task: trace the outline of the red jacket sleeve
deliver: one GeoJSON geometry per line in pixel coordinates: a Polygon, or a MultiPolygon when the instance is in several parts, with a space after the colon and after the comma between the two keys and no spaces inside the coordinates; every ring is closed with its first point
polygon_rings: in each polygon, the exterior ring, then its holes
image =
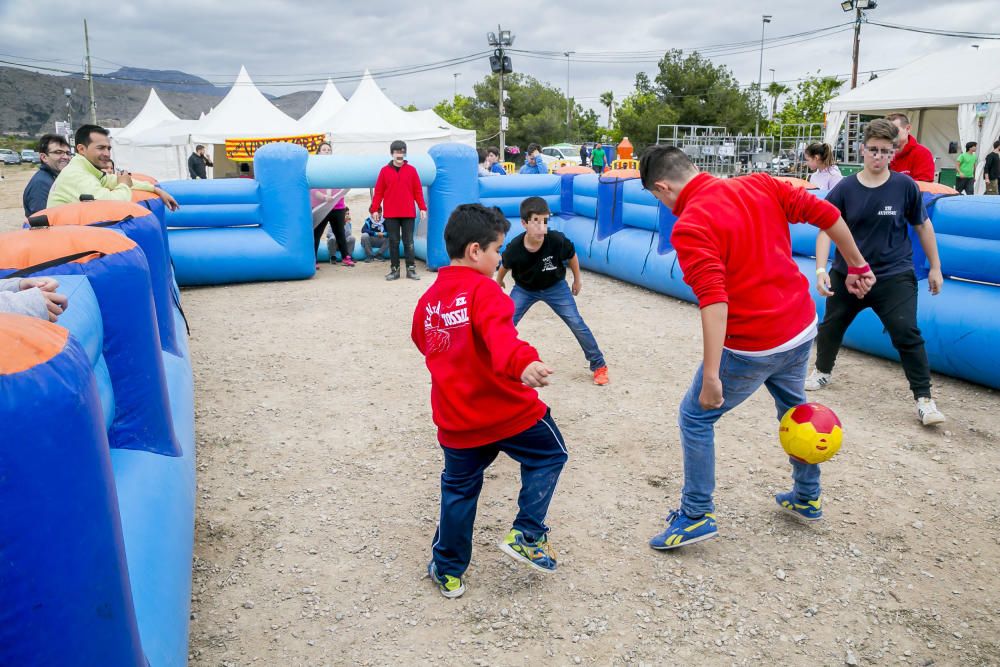
{"type": "Polygon", "coordinates": [[[412,179],[413,197],[421,211],[426,211],[427,207],[423,197],[422,188],[418,173],[415,168],[412,168],[412,179]]]}
{"type": "Polygon", "coordinates": [[[519,381],[524,370],[530,363],[541,360],[537,350],[517,337],[517,331],[513,324],[514,303],[493,280],[486,280],[476,289],[471,316],[473,327],[484,342],[490,356],[494,372],[519,381]]]}
{"type": "Polygon", "coordinates": [[[424,325],[425,315],[424,313],[425,303],[422,298],[418,303],[413,315],[411,330],[411,339],[420,352],[426,356],[424,332],[424,325]]]}
{"type": "Polygon", "coordinates": [[[922,145],[915,148],[911,157],[910,172],[910,177],[917,181],[934,182],[934,160],[933,155],[929,149],[922,145]]]}
{"type": "Polygon", "coordinates": [[[369,213],[374,213],[380,209],[384,195],[385,189],[385,183],[384,174],[386,167],[383,167],[380,171],[375,186],[372,201],[369,209],[369,213]]]}
{"type": "Polygon", "coordinates": [[[715,303],[728,303],[728,293],[726,287],[726,271],[718,241],[711,229],[705,224],[697,219],[697,214],[684,212],[675,224],[671,238],[671,242],[675,249],[683,274],[683,279],[691,288],[698,299],[699,307],[704,308],[715,303]]]}
{"type": "Polygon", "coordinates": [[[794,223],[804,222],[809,223],[821,229],[826,229],[834,225],[840,217],[840,211],[834,205],[811,194],[807,189],[796,187],[788,183],[767,176],[789,222],[794,223]]]}

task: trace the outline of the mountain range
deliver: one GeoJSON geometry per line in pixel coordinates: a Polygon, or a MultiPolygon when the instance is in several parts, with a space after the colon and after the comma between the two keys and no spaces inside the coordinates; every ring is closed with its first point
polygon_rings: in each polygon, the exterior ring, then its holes
{"type": "MultiPolygon", "coordinates": [[[[124,127],[140,112],[148,97],[150,87],[155,88],[163,103],[180,118],[193,119],[215,106],[228,91],[194,75],[174,70],[152,70],[124,67],[115,72],[94,76],[94,83],[98,123],[110,127],[124,127]]],[[[89,97],[87,81],[80,75],[55,76],[17,68],[0,67],[0,134],[35,136],[54,131],[54,122],[69,119],[74,128],[89,118],[89,97]]],[[[277,107],[294,118],[299,118],[313,105],[320,95],[320,91],[301,91],[278,97],[267,96],[277,107]]]]}

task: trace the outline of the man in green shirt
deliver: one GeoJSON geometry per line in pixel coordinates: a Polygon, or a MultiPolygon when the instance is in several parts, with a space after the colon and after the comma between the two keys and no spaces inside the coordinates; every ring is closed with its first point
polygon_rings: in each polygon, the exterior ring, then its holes
{"type": "Polygon", "coordinates": [[[968,142],[965,146],[965,152],[958,156],[956,162],[957,166],[956,181],[956,189],[961,193],[969,195],[974,194],[975,173],[977,142],[968,142]]]}
{"type": "Polygon", "coordinates": [[[598,142],[591,154],[591,165],[594,172],[600,175],[604,170],[606,163],[606,154],[600,142],[598,142]]]}
{"type": "Polygon", "coordinates": [[[114,171],[111,157],[111,145],[108,131],[100,126],[87,124],[80,127],[76,132],[75,139],[77,153],[63,169],[53,183],[47,202],[48,207],[79,202],[81,195],[90,195],[96,200],[132,201],[132,190],[152,192],[158,195],[170,210],[176,210],[178,205],[175,199],[165,191],[149,183],[138,181],[134,182],[128,172],[108,173],[104,170],[114,171]]]}

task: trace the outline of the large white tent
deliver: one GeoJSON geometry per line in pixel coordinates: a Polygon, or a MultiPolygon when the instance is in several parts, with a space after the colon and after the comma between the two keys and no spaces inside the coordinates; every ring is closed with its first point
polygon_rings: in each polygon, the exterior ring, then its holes
{"type": "Polygon", "coordinates": [[[117,166],[134,172],[148,174],[162,180],[185,178],[187,146],[174,146],[169,135],[160,131],[169,126],[174,134],[181,132],[193,121],[182,121],[164,105],[153,88],[150,93],[146,103],[137,116],[125,127],[112,133],[113,157],[117,166]],[[147,143],[152,138],[154,143],[147,143]]]}
{"type": "Polygon", "coordinates": [[[329,128],[323,127],[324,122],[333,116],[343,108],[347,102],[332,81],[328,79],[320,96],[311,108],[299,119],[298,124],[303,132],[326,133],[329,128]]]}
{"type": "Polygon", "coordinates": [[[882,115],[893,112],[905,112],[912,122],[917,140],[932,151],[938,169],[954,167],[955,153],[949,153],[949,143],[958,142],[958,152],[964,151],[965,142],[974,141],[979,143],[976,192],[980,193],[984,187],[981,179],[985,156],[1000,135],[1000,49],[1000,45],[984,44],[976,48],[965,45],[924,56],[900,68],[830,100],[827,105],[826,141],[834,146],[847,115],[851,113],[882,115]]]}
{"type": "Polygon", "coordinates": [[[408,112],[402,110],[386,96],[367,70],[362,80],[348,102],[338,111],[315,125],[316,130],[328,132],[331,136],[334,154],[388,154],[388,145],[395,139],[406,140],[409,152],[424,152],[434,145],[446,142],[460,142],[475,147],[475,131],[463,130],[450,125],[431,110],[408,112]]]}

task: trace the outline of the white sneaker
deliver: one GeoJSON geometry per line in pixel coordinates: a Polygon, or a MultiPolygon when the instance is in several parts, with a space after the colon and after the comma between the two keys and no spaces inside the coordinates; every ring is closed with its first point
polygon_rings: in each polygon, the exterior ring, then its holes
{"type": "Polygon", "coordinates": [[[824,388],[832,382],[832,375],[828,373],[823,373],[817,370],[814,370],[805,381],[805,390],[810,391],[816,391],[824,388]]]}
{"type": "Polygon", "coordinates": [[[946,418],[938,409],[933,399],[924,397],[917,399],[916,404],[918,417],[924,426],[929,426],[939,424],[945,422],[946,418]]]}

